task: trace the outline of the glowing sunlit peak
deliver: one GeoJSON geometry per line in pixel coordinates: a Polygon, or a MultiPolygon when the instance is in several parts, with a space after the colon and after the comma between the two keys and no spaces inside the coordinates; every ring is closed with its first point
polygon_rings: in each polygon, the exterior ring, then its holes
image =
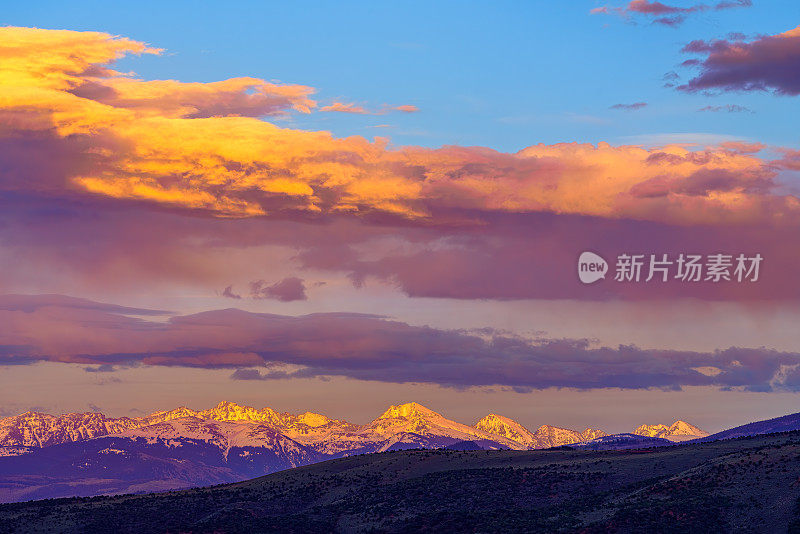
{"type": "Polygon", "coordinates": [[[297,417],[297,421],[304,424],[308,425],[310,427],[317,427],[325,425],[331,421],[328,417],[324,415],[311,412],[305,412],[297,417]]]}
{"type": "Polygon", "coordinates": [[[378,419],[401,418],[432,417],[442,417],[441,415],[415,402],[411,402],[403,404],[390,406],[378,419]]]}

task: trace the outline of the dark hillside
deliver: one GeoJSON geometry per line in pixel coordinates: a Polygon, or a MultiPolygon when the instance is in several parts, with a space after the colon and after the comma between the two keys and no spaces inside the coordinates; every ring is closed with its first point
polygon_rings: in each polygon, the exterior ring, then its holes
{"type": "Polygon", "coordinates": [[[411,450],[350,457],[289,470],[240,483],[160,494],[41,501],[0,505],[0,532],[88,532],[127,533],[200,532],[516,532],[786,532],[798,521],[797,504],[800,493],[800,431],[730,440],[635,451],[583,451],[579,450],[499,451],[411,450]]]}

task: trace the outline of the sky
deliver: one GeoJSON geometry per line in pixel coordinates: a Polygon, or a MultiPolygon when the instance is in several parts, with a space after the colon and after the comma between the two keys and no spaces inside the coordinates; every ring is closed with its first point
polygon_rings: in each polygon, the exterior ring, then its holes
{"type": "Polygon", "coordinates": [[[295,412],[312,410],[365,423],[392,403],[414,400],[467,423],[495,411],[533,427],[542,424],[624,431],[643,423],[670,423],[679,417],[710,431],[798,411],[800,382],[799,196],[800,5],[789,1],[633,2],[320,2],[154,3],[41,2],[9,6],[0,15],[0,347],[0,405],[5,416],[33,409],[55,413],[100,409],[110,415],[134,415],[181,405],[202,408],[223,399],[295,412]],[[606,264],[602,277],[584,284],[579,276],[581,252],[591,252],[606,264]],[[641,278],[624,269],[625,258],[641,261],[641,278]],[[682,267],[692,256],[701,271],[696,279],[682,267]]]}

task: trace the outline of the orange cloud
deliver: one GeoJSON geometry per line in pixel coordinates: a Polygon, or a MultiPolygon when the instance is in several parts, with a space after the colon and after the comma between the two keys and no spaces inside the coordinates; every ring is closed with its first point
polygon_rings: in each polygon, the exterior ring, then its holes
{"type": "Polygon", "coordinates": [[[329,112],[337,112],[359,114],[370,114],[367,110],[361,106],[356,105],[352,103],[348,103],[334,102],[333,104],[320,108],[320,111],[329,112]]]}
{"type": "Polygon", "coordinates": [[[337,112],[359,114],[363,114],[380,115],[388,113],[392,111],[398,111],[408,113],[418,112],[418,108],[413,105],[409,105],[389,106],[385,105],[378,111],[370,111],[363,107],[352,103],[348,103],[334,102],[333,104],[320,108],[320,111],[329,112],[337,112]]]}
{"type": "Polygon", "coordinates": [[[418,107],[413,105],[399,105],[401,106],[396,106],[393,108],[394,110],[409,113],[411,113],[419,111],[418,107]]]}
{"type": "Polygon", "coordinates": [[[130,109],[157,116],[179,118],[203,118],[217,116],[247,116],[254,117],[283,114],[289,108],[308,114],[317,104],[308,97],[314,92],[312,88],[300,85],[278,85],[254,78],[236,78],[210,83],[184,83],[173,80],[146,81],[124,77],[88,81],[72,93],[116,107],[130,109]]]}
{"type": "Polygon", "coordinates": [[[273,84],[252,78],[239,78],[212,83],[184,83],[171,80],[147,81],[121,75],[107,66],[122,55],[160,52],[141,43],[100,33],[0,27],[0,136],[49,135],[55,141],[79,138],[91,147],[73,155],[77,162],[62,189],[200,211],[223,217],[245,217],[282,214],[385,213],[430,223],[444,210],[517,213],[544,212],[653,220],[683,224],[735,222],[772,219],[797,221],[799,199],[772,193],[773,166],[755,155],[724,146],[693,150],[679,144],[649,150],[641,147],[579,144],[534,145],[510,155],[482,147],[388,148],[386,140],[369,141],[361,137],[334,138],[330,133],[281,128],[256,117],[292,110],[309,111],[314,107],[308,86],[273,84]]]}

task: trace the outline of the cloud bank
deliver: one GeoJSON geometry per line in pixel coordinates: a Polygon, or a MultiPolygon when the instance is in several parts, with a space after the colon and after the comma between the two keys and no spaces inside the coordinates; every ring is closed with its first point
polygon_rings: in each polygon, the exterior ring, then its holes
{"type": "Polygon", "coordinates": [[[563,144],[533,145],[512,155],[481,147],[403,148],[390,150],[383,139],[371,142],[359,137],[335,138],[329,133],[285,129],[255,118],[294,109],[307,112],[316,104],[308,99],[311,89],[304,86],[280,86],[247,77],[206,84],[140,80],[115,72],[107,66],[125,53],[159,53],[144,44],[103,34],[2,27],[0,35],[5,45],[0,50],[0,113],[4,126],[0,134],[41,144],[70,160],[59,177],[37,177],[31,188],[47,187],[55,195],[83,194],[130,200],[202,212],[221,217],[282,216],[344,213],[358,217],[376,213],[394,215],[413,221],[437,222],[437,212],[456,209],[493,213],[566,213],[612,217],[646,217],[673,222],[694,222],[701,212],[710,223],[735,217],[772,218],[776,209],[796,213],[797,207],[791,200],[762,189],[757,196],[747,189],[748,182],[772,178],[772,170],[756,157],[712,147],[696,153],[678,145],[651,150],[633,146],[563,144]],[[697,171],[723,170],[737,175],[741,187],[697,195],[673,193],[645,210],[634,189],[642,182],[664,175],[675,181],[692,180],[697,171]],[[39,58],[45,53],[49,59],[43,65],[39,58]]]}
{"type": "MultiPolygon", "coordinates": [[[[391,147],[385,139],[370,140],[279,127],[265,120],[274,115],[315,110],[311,87],[244,78],[205,83],[141,79],[112,70],[113,62],[125,54],[159,54],[158,48],[108,34],[0,27],[0,210],[0,255],[9,260],[0,285],[52,285],[131,290],[176,282],[214,292],[231,285],[226,297],[242,296],[233,289],[262,278],[266,288],[287,275],[254,270],[276,257],[291,263],[292,273],[307,269],[349,278],[356,287],[378,280],[412,296],[475,299],[570,298],[587,299],[685,297],[742,300],[798,298],[800,283],[792,274],[798,237],[800,200],[780,185],[781,172],[792,169],[791,157],[769,161],[750,145],[732,143],[703,147],[678,144],[658,147],[600,144],[535,144],[511,154],[484,147],[391,147]],[[731,287],[675,285],[649,286],[601,285],[583,288],[571,273],[578,253],[591,248],[611,258],[620,253],[762,253],[769,270],[758,284],[731,287]]],[[[271,290],[288,300],[301,300],[305,292],[296,284],[271,290]]]]}
{"type": "Polygon", "coordinates": [[[121,365],[179,366],[214,369],[233,368],[235,380],[340,376],[354,379],[399,383],[431,383],[449,387],[504,386],[523,391],[553,387],[588,389],[614,387],[630,389],[657,388],[675,389],[701,385],[762,391],[800,389],[800,354],[757,348],[731,348],[710,352],[651,350],[631,346],[599,347],[583,339],[529,339],[488,330],[476,331],[444,330],[412,325],[376,316],[347,313],[322,313],[294,317],[229,309],[172,317],[166,322],[152,322],[105,310],[105,304],[88,309],[63,300],[61,305],[43,307],[31,312],[17,310],[21,297],[17,296],[13,306],[6,305],[7,297],[0,298],[0,365],[25,364],[37,361],[67,362],[98,366],[95,370],[121,365]]]}

